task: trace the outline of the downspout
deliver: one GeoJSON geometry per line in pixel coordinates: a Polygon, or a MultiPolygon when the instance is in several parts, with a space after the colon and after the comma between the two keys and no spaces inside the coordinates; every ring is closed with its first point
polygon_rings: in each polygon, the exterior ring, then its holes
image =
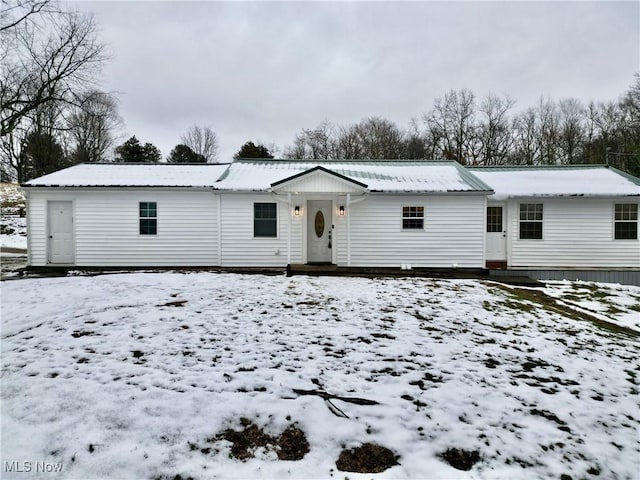
{"type": "Polygon", "coordinates": [[[21,189],[24,192],[25,200],[26,230],[27,236],[27,266],[32,266],[33,262],[32,255],[32,250],[31,246],[32,240],[31,226],[30,201],[30,193],[28,189],[21,189]]]}
{"type": "Polygon", "coordinates": [[[486,254],[487,246],[487,219],[488,203],[488,199],[485,194],[483,205],[483,213],[482,213],[484,220],[482,226],[482,261],[481,268],[486,270],[487,266],[487,252],[486,254]]]}
{"type": "Polygon", "coordinates": [[[221,202],[221,194],[218,193],[217,195],[217,248],[218,264],[221,268],[223,266],[222,257],[222,221],[221,217],[222,213],[221,202]]]}
{"type": "Polygon", "coordinates": [[[287,254],[287,265],[291,265],[291,248],[292,226],[291,203],[291,194],[290,191],[287,195],[288,213],[288,231],[287,254]]]}
{"type": "Polygon", "coordinates": [[[347,266],[350,267],[351,265],[351,243],[350,220],[351,214],[350,210],[351,198],[351,194],[347,192],[347,232],[346,230],[347,238],[347,266]]]}

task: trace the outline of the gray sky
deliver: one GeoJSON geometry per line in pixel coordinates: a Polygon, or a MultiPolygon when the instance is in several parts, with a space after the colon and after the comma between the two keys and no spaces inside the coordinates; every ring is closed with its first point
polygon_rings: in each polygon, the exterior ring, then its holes
{"type": "Polygon", "coordinates": [[[324,120],[351,124],[369,116],[383,116],[403,127],[432,107],[434,99],[451,89],[470,88],[479,98],[488,93],[507,94],[517,101],[516,110],[533,105],[542,95],[557,100],[568,97],[598,101],[615,100],[632,84],[634,72],[640,71],[640,2],[283,2],[84,2],[78,4],[81,10],[93,12],[112,56],[103,73],[102,88],[118,93],[126,138],[134,134],[143,142],[151,142],[160,148],[165,158],[189,125],[211,125],[218,135],[220,146],[219,161],[228,161],[244,142],[251,140],[286,147],[302,128],[313,128],[324,120]]]}

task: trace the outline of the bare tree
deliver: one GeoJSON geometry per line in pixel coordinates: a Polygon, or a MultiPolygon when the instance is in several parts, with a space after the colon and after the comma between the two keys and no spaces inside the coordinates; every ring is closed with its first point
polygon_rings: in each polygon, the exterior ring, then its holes
{"type": "Polygon", "coordinates": [[[363,120],[355,126],[354,130],[357,136],[360,146],[362,158],[367,159],[397,159],[403,157],[404,149],[404,137],[402,131],[390,120],[379,117],[371,117],[363,120]]]}
{"type": "Polygon", "coordinates": [[[405,132],[404,147],[404,153],[403,158],[410,159],[429,159],[429,149],[428,138],[419,128],[418,122],[414,117],[410,121],[408,130],[405,132]]]}
{"type": "Polygon", "coordinates": [[[284,157],[290,159],[319,159],[326,160],[335,158],[335,153],[333,133],[333,127],[328,121],[324,121],[314,129],[303,129],[301,133],[297,134],[292,146],[285,148],[284,157]]]}
{"type": "Polygon", "coordinates": [[[217,137],[211,126],[194,126],[189,127],[185,134],[181,135],[181,143],[187,146],[197,154],[205,158],[208,163],[215,163],[219,149],[217,137]]]}
{"type": "Polygon", "coordinates": [[[479,110],[480,116],[479,124],[477,128],[477,136],[480,146],[480,162],[486,165],[501,165],[506,163],[513,144],[513,137],[508,113],[516,102],[507,96],[501,97],[490,94],[482,100],[479,110]]]}
{"type": "Polygon", "coordinates": [[[19,122],[43,104],[57,102],[72,104],[76,98],[74,94],[90,86],[106,58],[103,45],[97,41],[96,26],[92,16],[74,11],[70,12],[58,11],[53,1],[23,0],[6,0],[7,8],[3,10],[2,37],[0,55],[3,65],[0,75],[0,97],[2,108],[0,135],[4,136],[16,128],[19,122]]]}
{"type": "Polygon", "coordinates": [[[115,139],[115,131],[122,126],[122,121],[117,111],[117,99],[112,95],[95,90],[90,90],[79,96],[78,105],[73,108],[66,122],[69,135],[74,142],[73,162],[97,162],[105,160],[108,152],[114,147],[115,139]]]}
{"type": "Polygon", "coordinates": [[[559,145],[562,156],[560,162],[570,164],[576,162],[581,155],[582,147],[584,143],[585,129],[585,111],[584,107],[578,99],[563,99],[558,103],[559,121],[559,145]]]}
{"type": "Polygon", "coordinates": [[[539,163],[540,151],[538,140],[538,134],[539,124],[537,112],[534,108],[529,108],[515,117],[513,121],[513,131],[514,141],[512,154],[510,163],[517,164],[533,165],[539,163]]]}
{"type": "Polygon", "coordinates": [[[10,2],[3,0],[3,6],[1,18],[2,22],[0,25],[0,33],[8,32],[17,27],[31,22],[33,17],[41,13],[51,13],[51,0],[21,0],[10,2]]]}
{"type": "Polygon", "coordinates": [[[433,108],[424,118],[428,130],[434,139],[438,139],[438,148],[440,156],[450,159],[454,159],[463,164],[472,163],[477,156],[475,149],[475,96],[469,89],[452,90],[445,94],[443,98],[436,98],[433,108]]]}
{"type": "Polygon", "coordinates": [[[559,160],[559,121],[558,108],[555,102],[549,99],[541,98],[537,106],[537,113],[539,121],[539,127],[537,131],[537,140],[540,152],[540,163],[545,164],[556,164],[559,160]]]}
{"type": "Polygon", "coordinates": [[[337,137],[335,141],[335,155],[337,159],[353,160],[363,158],[363,154],[362,147],[360,143],[358,133],[354,124],[349,126],[339,126],[337,129],[337,137]]]}

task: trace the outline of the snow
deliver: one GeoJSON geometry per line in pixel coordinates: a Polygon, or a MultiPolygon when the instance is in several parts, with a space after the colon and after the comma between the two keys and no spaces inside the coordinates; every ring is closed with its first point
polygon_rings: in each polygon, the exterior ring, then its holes
{"type": "MultiPolygon", "coordinates": [[[[25,200],[24,195],[17,184],[9,183],[2,183],[0,186],[1,221],[0,246],[15,249],[27,250],[27,245],[26,221],[25,212],[25,200]]],[[[8,254],[4,251],[3,256],[8,254]]]]}
{"type": "Polygon", "coordinates": [[[471,169],[472,173],[494,189],[495,193],[489,199],[502,200],[515,197],[577,196],[615,196],[640,195],[640,185],[631,181],[626,177],[607,167],[577,167],[573,166],[569,168],[550,168],[538,167],[514,169],[471,169]]]}
{"type": "Polygon", "coordinates": [[[24,183],[28,186],[58,186],[63,187],[86,186],[143,186],[166,187],[211,187],[227,168],[228,164],[136,164],[115,163],[111,164],[79,164],[24,183]]]}
{"type": "Polygon", "coordinates": [[[77,186],[112,187],[118,186],[213,187],[220,190],[265,191],[271,189],[271,184],[319,166],[367,185],[370,191],[413,192],[446,192],[487,190],[488,188],[454,162],[393,162],[389,161],[371,162],[331,162],[327,163],[287,161],[237,161],[230,165],[130,164],[81,164],[26,182],[29,187],[46,186],[73,187],[77,186]]]}
{"type": "MultiPolygon", "coordinates": [[[[272,478],[535,478],[586,477],[634,479],[639,472],[638,337],[603,329],[587,321],[570,319],[520,297],[517,291],[491,283],[468,280],[259,276],[177,272],[173,273],[136,273],[13,280],[2,282],[2,461],[62,463],[62,473],[47,473],[46,478],[272,478]],[[247,417],[270,433],[279,433],[291,422],[297,422],[310,443],[310,451],[301,461],[279,461],[266,454],[244,462],[229,458],[229,442],[207,442],[225,428],[240,428],[239,418],[247,417]],[[341,450],[367,442],[379,443],[400,454],[400,464],[379,475],[336,472],[335,462],[341,450]],[[333,400],[350,418],[334,417],[321,397],[296,395],[292,389],[317,389],[314,381],[333,394],[377,400],[380,405],[356,405],[333,400]],[[455,470],[437,455],[451,447],[479,450],[482,458],[469,472],[455,470]]],[[[616,303],[639,304],[640,288],[607,286],[619,299],[616,303]]],[[[37,478],[37,473],[4,473],[3,478],[37,478]]]]}
{"type": "Polygon", "coordinates": [[[346,162],[298,161],[237,161],[232,163],[217,185],[218,190],[241,190],[264,191],[270,189],[272,184],[309,170],[319,166],[338,174],[366,185],[369,191],[399,192],[442,192],[486,190],[485,186],[466,173],[462,167],[453,162],[361,161],[346,162]]]}

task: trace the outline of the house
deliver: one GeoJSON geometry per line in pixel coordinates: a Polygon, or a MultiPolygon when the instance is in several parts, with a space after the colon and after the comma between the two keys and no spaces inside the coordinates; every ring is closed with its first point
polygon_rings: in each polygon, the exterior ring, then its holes
{"type": "Polygon", "coordinates": [[[494,194],[487,196],[486,253],[487,267],[515,269],[533,277],[548,279],[577,278],[599,281],[616,281],[640,285],[640,243],[638,239],[638,214],[640,199],[640,180],[613,168],[581,165],[556,167],[472,168],[471,172],[494,189],[494,194]]]}
{"type": "Polygon", "coordinates": [[[640,180],[608,167],[470,169],[453,162],[413,161],[317,161],[241,160],[221,165],[139,164],[81,164],[24,183],[28,201],[28,253],[30,266],[136,267],[151,266],[282,267],[292,264],[317,263],[347,267],[478,268],[540,270],[577,269],[640,270],[640,243],[638,239],[638,205],[640,201],[640,180]]]}

